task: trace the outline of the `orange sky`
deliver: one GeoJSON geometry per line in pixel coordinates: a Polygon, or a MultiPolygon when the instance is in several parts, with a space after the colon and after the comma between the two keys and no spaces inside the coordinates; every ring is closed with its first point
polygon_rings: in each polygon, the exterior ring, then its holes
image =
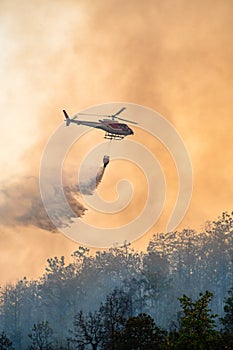
{"type": "MultiPolygon", "coordinates": [[[[0,285],[8,281],[13,281],[26,275],[30,277],[39,276],[43,269],[47,258],[63,254],[68,256],[78,245],[60,234],[40,229],[26,220],[19,223],[18,216],[29,214],[32,204],[39,199],[37,182],[42,152],[50,136],[62,121],[61,109],[65,108],[72,114],[90,106],[115,101],[131,102],[149,107],[159,112],[171,122],[184,140],[191,157],[194,173],[194,189],[190,207],[180,226],[199,228],[207,219],[215,219],[223,211],[232,210],[232,179],[233,175],[232,154],[232,117],[233,49],[232,45],[233,9],[232,1],[196,1],[192,3],[183,0],[171,1],[112,1],[53,1],[47,2],[22,0],[11,2],[2,0],[0,5],[1,55],[1,102],[0,157],[2,171],[0,175],[1,187],[0,198],[1,238],[0,253],[0,285]]],[[[168,184],[168,195],[173,204],[177,181],[174,167],[162,145],[148,137],[144,140],[138,133],[138,141],[147,142],[162,164],[168,184]]],[[[170,213],[169,202],[154,230],[161,230],[170,213]]],[[[114,171],[114,167],[107,172],[99,190],[104,192],[104,184],[111,185],[110,173],[114,171]]],[[[151,233],[135,243],[136,249],[145,248],[151,233]]],[[[101,131],[93,131],[98,141],[102,136],[101,131]]],[[[126,171],[130,175],[130,165],[126,171]]]]}

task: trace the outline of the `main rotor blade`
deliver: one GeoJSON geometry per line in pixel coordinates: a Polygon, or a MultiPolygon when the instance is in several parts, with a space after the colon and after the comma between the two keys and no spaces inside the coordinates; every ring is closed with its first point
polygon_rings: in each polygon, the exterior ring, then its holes
{"type": "Polygon", "coordinates": [[[122,108],[116,113],[112,115],[99,114],[89,113],[77,113],[77,115],[81,115],[94,116],[109,117],[109,118],[111,117],[113,118],[123,112],[126,108],[127,107],[124,107],[122,108]]]}
{"type": "Polygon", "coordinates": [[[78,113],[78,115],[82,115],[93,116],[97,116],[110,117],[109,115],[99,114],[85,113],[78,113]]]}
{"type": "Polygon", "coordinates": [[[122,107],[124,108],[121,108],[118,112],[113,115],[110,116],[113,117],[114,117],[118,115],[123,112],[126,108],[127,107],[122,107]]]}
{"type": "Polygon", "coordinates": [[[126,119],[121,118],[117,117],[115,117],[116,119],[128,122],[132,124],[136,124],[134,125],[139,124],[137,122],[126,119]]]}

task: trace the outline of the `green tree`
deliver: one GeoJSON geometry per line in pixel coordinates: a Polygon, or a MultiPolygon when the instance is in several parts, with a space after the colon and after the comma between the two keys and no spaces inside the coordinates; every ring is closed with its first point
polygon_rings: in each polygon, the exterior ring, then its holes
{"type": "Polygon", "coordinates": [[[116,350],[150,350],[157,349],[157,350],[166,348],[166,333],[156,326],[154,320],[150,315],[146,314],[139,314],[138,316],[129,318],[126,323],[123,332],[119,336],[118,344],[116,350]]]}
{"type": "Polygon", "coordinates": [[[225,300],[224,310],[225,314],[224,317],[220,318],[220,322],[222,323],[223,327],[221,330],[221,345],[222,345],[221,349],[225,349],[232,350],[233,348],[233,288],[231,288],[228,292],[229,296],[225,300]]]}
{"type": "Polygon", "coordinates": [[[31,340],[32,340],[32,344],[29,347],[30,350],[48,350],[52,349],[52,344],[51,339],[53,332],[52,328],[50,328],[48,321],[45,322],[43,321],[33,325],[32,331],[33,332],[28,335],[31,340]]]}
{"type": "Polygon", "coordinates": [[[224,317],[220,318],[220,320],[224,327],[223,330],[224,333],[228,333],[233,335],[233,288],[231,288],[228,292],[229,295],[227,299],[225,299],[224,311],[225,313],[224,317]]]}
{"type": "Polygon", "coordinates": [[[208,306],[213,296],[212,292],[206,291],[205,294],[200,293],[199,298],[195,301],[185,295],[181,298],[179,298],[180,303],[182,307],[182,315],[181,315],[179,335],[175,343],[175,349],[183,350],[205,350],[212,349],[211,345],[216,337],[217,337],[217,333],[215,329],[216,325],[214,319],[216,315],[210,313],[208,306]]]}

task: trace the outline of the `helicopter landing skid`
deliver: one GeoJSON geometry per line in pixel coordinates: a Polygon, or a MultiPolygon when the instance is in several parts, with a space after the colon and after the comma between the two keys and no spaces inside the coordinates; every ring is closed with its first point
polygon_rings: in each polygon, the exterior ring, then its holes
{"type": "Polygon", "coordinates": [[[125,136],[117,134],[110,133],[106,132],[104,138],[106,139],[113,140],[111,139],[118,140],[122,140],[125,136]]]}

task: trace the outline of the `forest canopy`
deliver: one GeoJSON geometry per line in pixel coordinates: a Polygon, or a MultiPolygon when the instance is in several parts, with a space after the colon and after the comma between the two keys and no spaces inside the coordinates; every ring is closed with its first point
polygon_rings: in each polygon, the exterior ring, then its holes
{"type": "MultiPolygon", "coordinates": [[[[163,345],[166,332],[173,334],[178,340],[178,331],[184,331],[188,323],[182,322],[181,305],[184,311],[189,301],[193,307],[192,300],[199,300],[206,294],[206,303],[204,309],[209,305],[212,313],[218,316],[210,318],[214,323],[209,324],[211,337],[222,328],[226,334],[232,334],[232,305],[233,269],[233,213],[224,212],[216,221],[208,222],[199,233],[191,229],[166,233],[159,233],[154,235],[148,244],[146,252],[135,251],[130,244],[125,243],[123,247],[114,247],[104,251],[98,251],[92,256],[86,247],[79,247],[72,255],[72,262],[67,264],[63,256],[48,259],[45,271],[41,278],[34,280],[23,279],[14,284],[8,284],[1,287],[0,312],[0,333],[7,342],[17,350],[26,349],[30,346],[32,350],[38,332],[47,332],[48,343],[44,349],[65,349],[72,348],[76,334],[83,334],[79,328],[81,324],[97,329],[100,339],[106,338],[106,324],[112,324],[114,331],[122,335],[132,332],[132,322],[142,323],[151,334],[158,334],[163,345]]],[[[100,340],[95,349],[112,349],[100,340]]],[[[83,343],[82,349],[94,349],[90,342],[88,346],[83,343]]],[[[108,333],[108,339],[112,340],[113,334],[108,333]]],[[[135,328],[134,333],[135,337],[139,330],[135,328]]],[[[91,343],[96,344],[94,339],[91,343]]]]}

